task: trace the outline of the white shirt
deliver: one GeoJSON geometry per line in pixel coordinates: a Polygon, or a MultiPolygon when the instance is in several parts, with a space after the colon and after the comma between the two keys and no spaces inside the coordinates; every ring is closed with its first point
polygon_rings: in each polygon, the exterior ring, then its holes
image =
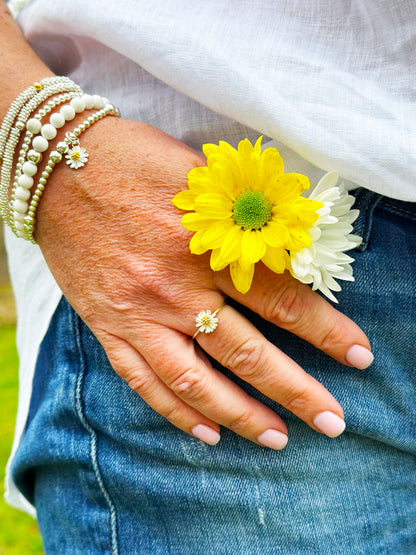
{"type": "MultiPolygon", "coordinates": [[[[88,92],[103,94],[120,107],[122,116],[151,123],[199,150],[203,143],[224,139],[235,144],[246,136],[254,140],[260,133],[276,140],[288,170],[307,174],[313,182],[323,171],[336,170],[349,187],[362,186],[388,196],[416,202],[416,57],[416,3],[412,0],[352,0],[348,2],[325,0],[210,0],[193,4],[186,0],[87,0],[58,1],[54,0],[35,0],[21,13],[20,22],[26,36],[39,54],[56,73],[68,75],[88,92]]],[[[6,241],[10,259],[11,274],[17,301],[21,388],[13,454],[18,446],[27,416],[37,352],[61,293],[43,260],[39,248],[7,234],[6,241]]],[[[13,485],[8,471],[8,502],[34,512],[13,485]]]]}

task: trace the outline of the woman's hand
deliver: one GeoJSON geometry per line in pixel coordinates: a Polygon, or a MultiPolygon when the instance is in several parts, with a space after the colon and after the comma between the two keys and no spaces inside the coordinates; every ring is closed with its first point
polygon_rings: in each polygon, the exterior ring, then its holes
{"type": "Polygon", "coordinates": [[[273,411],[249,396],[210,364],[202,349],[241,378],[294,413],[314,429],[335,437],[344,429],[342,408],[326,389],[262,336],[253,325],[228,305],[220,311],[218,328],[210,335],[199,334],[194,342],[195,316],[203,309],[215,310],[224,303],[225,297],[232,297],[275,324],[305,339],[343,364],[365,366],[371,359],[368,340],[358,327],[319,296],[287,274],[277,276],[258,263],[252,288],[246,295],[237,294],[227,270],[213,273],[210,269],[208,256],[192,256],[188,247],[190,235],[180,224],[181,213],[170,202],[175,194],[186,187],[186,175],[191,168],[206,163],[200,155],[157,129],[143,124],[106,118],[89,129],[80,141],[90,154],[88,165],[79,170],[70,170],[63,162],[53,171],[38,210],[36,238],[53,273],[68,300],[102,344],[115,371],[152,407],[177,427],[214,445],[219,439],[219,424],[255,442],[277,449],[285,447],[287,430],[283,421],[273,411]]]}

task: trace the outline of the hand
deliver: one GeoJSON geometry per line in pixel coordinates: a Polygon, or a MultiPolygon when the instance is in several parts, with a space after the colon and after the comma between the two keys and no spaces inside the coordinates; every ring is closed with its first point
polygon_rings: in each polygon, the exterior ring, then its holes
{"type": "Polygon", "coordinates": [[[232,297],[275,324],[298,335],[345,365],[358,344],[365,355],[370,346],[365,335],[354,323],[305,286],[286,274],[277,276],[258,263],[252,289],[245,295],[236,293],[227,270],[215,273],[210,270],[208,256],[192,256],[188,247],[190,235],[180,224],[181,213],[171,203],[172,196],[186,187],[186,174],[192,168],[206,162],[199,154],[151,126],[107,117],[89,129],[80,141],[90,154],[89,163],[82,170],[71,170],[62,163],[52,173],[38,212],[36,238],[57,281],[70,303],[102,344],[115,371],[152,407],[177,427],[212,444],[219,440],[219,425],[223,425],[254,442],[281,449],[287,442],[285,423],[273,411],[249,396],[210,364],[202,349],[241,378],[294,413],[314,429],[335,437],[343,430],[343,414],[341,406],[322,385],[306,373],[292,360],[265,339],[254,326],[229,305],[219,313],[219,326],[211,335],[200,334],[194,342],[195,315],[205,308],[214,310],[223,304],[225,297],[232,297]]]}

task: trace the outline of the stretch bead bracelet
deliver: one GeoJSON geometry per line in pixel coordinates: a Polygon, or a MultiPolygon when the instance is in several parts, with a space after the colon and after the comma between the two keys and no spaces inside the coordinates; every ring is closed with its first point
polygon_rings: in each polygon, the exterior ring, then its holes
{"type": "MultiPolygon", "coordinates": [[[[94,108],[101,108],[108,103],[108,100],[98,95],[84,95],[73,98],[70,103],[63,106],[58,113],[52,115],[50,121],[55,123],[56,127],[51,123],[42,125],[39,119],[35,117],[28,120],[27,125],[28,130],[38,133],[32,140],[32,149],[28,155],[28,160],[19,159],[19,163],[22,162],[20,174],[17,179],[16,188],[13,190],[10,205],[9,225],[17,236],[22,236],[23,225],[24,219],[29,208],[28,201],[30,194],[30,189],[33,185],[35,176],[38,170],[37,164],[42,160],[42,153],[49,149],[49,141],[56,137],[57,133],[57,128],[61,128],[66,122],[74,119],[76,114],[81,114],[84,110],[94,108]]],[[[27,144],[22,146],[27,149],[27,144]]]]}
{"type": "Polygon", "coordinates": [[[4,134],[1,139],[6,141],[0,152],[1,158],[0,187],[0,214],[5,220],[7,217],[8,193],[15,150],[21,134],[25,128],[27,120],[32,112],[41,104],[50,97],[57,93],[61,93],[69,91],[78,92],[82,95],[82,90],[69,79],[65,78],[52,78],[52,82],[45,85],[41,83],[33,85],[35,92],[23,106],[21,106],[22,102],[17,103],[8,120],[3,130],[4,134]],[[9,125],[11,118],[17,119],[13,127],[13,122],[9,125]],[[8,135],[5,134],[9,131],[8,135]]]}
{"type": "MultiPolygon", "coordinates": [[[[28,161],[36,164],[40,162],[42,158],[41,154],[31,149],[28,154],[29,147],[35,131],[42,128],[41,121],[42,117],[50,112],[58,105],[81,95],[77,91],[60,95],[52,99],[32,118],[27,121],[26,126],[27,131],[20,151],[18,156],[18,160],[16,166],[16,170],[11,195],[10,206],[12,206],[17,197],[21,200],[28,199],[30,194],[27,188],[29,181],[21,176],[32,177],[23,173],[23,167],[26,161],[26,156],[28,161]],[[18,189],[20,189],[19,181],[20,177],[22,182],[27,184],[23,191],[18,189]]],[[[65,123],[65,119],[58,113],[54,113],[50,118],[50,123],[54,122],[55,129],[62,127],[65,123]],[[62,118],[62,123],[60,118],[62,118]]],[[[11,218],[9,218],[9,225],[12,224],[11,218]]]]}
{"type": "Polygon", "coordinates": [[[82,133],[95,123],[106,116],[111,115],[119,117],[119,110],[109,103],[89,117],[71,132],[66,134],[65,140],[57,144],[56,151],[52,151],[49,155],[49,160],[44,170],[31,200],[27,215],[23,215],[23,223],[20,219],[14,222],[17,236],[24,238],[35,244],[36,242],[33,235],[34,231],[36,210],[41,196],[46,185],[48,179],[54,168],[62,159],[64,155],[67,160],[67,164],[72,168],[77,169],[84,166],[88,160],[88,153],[79,145],[79,138],[82,133]]]}
{"type": "Polygon", "coordinates": [[[82,93],[81,89],[73,83],[64,83],[63,84],[44,88],[23,107],[18,115],[15,125],[10,132],[9,138],[5,146],[0,177],[2,187],[9,187],[14,155],[15,150],[21,134],[25,128],[27,120],[32,112],[40,105],[51,96],[55,94],[70,91],[78,92],[82,93]]]}

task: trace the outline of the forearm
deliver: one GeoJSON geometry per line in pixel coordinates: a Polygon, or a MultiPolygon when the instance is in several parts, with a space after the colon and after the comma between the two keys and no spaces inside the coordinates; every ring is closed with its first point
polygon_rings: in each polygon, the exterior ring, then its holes
{"type": "Polygon", "coordinates": [[[1,85],[0,94],[0,120],[4,117],[12,101],[25,89],[33,83],[41,79],[49,76],[53,76],[53,72],[44,64],[27,43],[7,7],[4,0],[0,0],[0,36],[2,45],[0,51],[0,81],[1,85]]]}

